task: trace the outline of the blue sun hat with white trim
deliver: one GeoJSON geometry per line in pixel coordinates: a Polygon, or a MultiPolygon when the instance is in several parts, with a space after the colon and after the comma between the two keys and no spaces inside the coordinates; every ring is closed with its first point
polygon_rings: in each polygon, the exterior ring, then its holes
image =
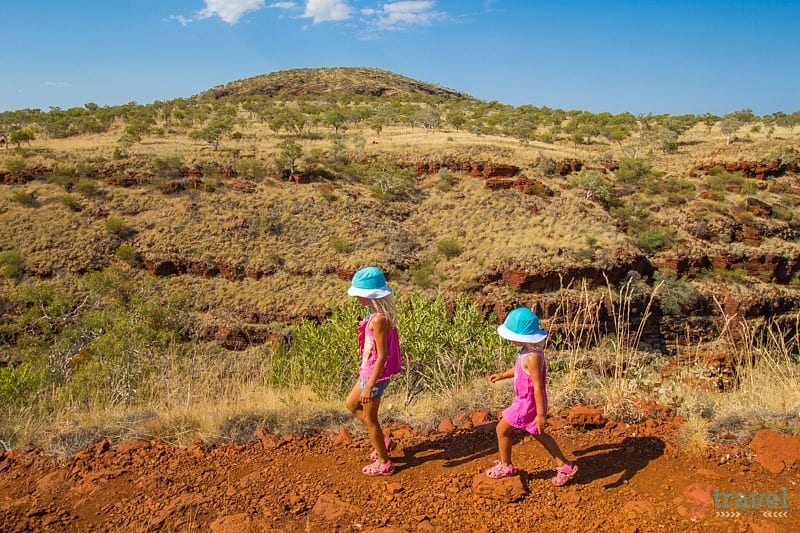
{"type": "Polygon", "coordinates": [[[513,310],[508,314],[503,324],[497,327],[497,333],[506,340],[528,343],[537,343],[543,341],[547,336],[547,332],[540,328],[539,319],[536,314],[526,307],[521,307],[513,310]]]}
{"type": "Polygon", "coordinates": [[[359,296],[371,299],[377,299],[382,298],[392,293],[392,289],[387,285],[384,273],[378,267],[365,267],[355,273],[351,282],[351,287],[347,290],[348,295],[356,297],[359,296]]]}

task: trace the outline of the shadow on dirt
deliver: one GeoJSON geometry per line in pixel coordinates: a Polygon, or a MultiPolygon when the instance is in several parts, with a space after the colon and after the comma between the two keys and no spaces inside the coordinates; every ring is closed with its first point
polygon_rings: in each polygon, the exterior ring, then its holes
{"type": "MultiPolygon", "coordinates": [[[[396,462],[402,464],[403,468],[414,467],[433,460],[443,460],[445,468],[454,467],[490,455],[497,454],[497,440],[494,430],[496,422],[477,427],[466,432],[448,433],[434,438],[418,445],[403,448],[403,458],[398,458],[396,462]]],[[[518,440],[522,440],[522,434],[518,440]]]]}
{"type": "MultiPolygon", "coordinates": [[[[581,450],[573,451],[579,467],[575,482],[579,484],[587,484],[596,479],[602,479],[621,472],[619,478],[612,482],[605,484],[603,488],[616,488],[632,478],[651,461],[663,455],[665,448],[664,440],[656,437],[648,436],[646,437],[627,437],[620,442],[592,446],[581,450]]],[[[552,472],[545,472],[546,477],[552,476],[552,472]]],[[[533,477],[540,477],[537,472],[533,477]]]]}

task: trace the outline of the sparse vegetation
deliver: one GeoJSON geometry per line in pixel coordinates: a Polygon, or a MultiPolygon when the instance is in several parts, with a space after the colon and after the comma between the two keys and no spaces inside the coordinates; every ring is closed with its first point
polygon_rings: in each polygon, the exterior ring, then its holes
{"type": "MultiPolygon", "coordinates": [[[[388,392],[398,419],[444,393],[472,406],[487,372],[508,362],[510,347],[499,343],[490,309],[547,302],[548,356],[554,411],[582,403],[602,405],[611,419],[634,421],[640,416],[637,398],[654,398],[690,418],[684,445],[699,452],[721,424],[727,398],[768,422],[779,411],[795,424],[797,361],[791,331],[762,328],[760,316],[752,318],[745,351],[712,321],[672,339],[643,338],[642,324],[699,312],[722,287],[740,293],[743,304],[776,295],[791,308],[798,282],[794,170],[798,160],[792,113],[756,118],[742,111],[723,118],[745,122],[746,138],[727,147],[718,116],[631,116],[481,102],[442,88],[428,88],[386,75],[384,97],[351,92],[365,83],[357,78],[330,92],[296,96],[301,77],[287,74],[282,79],[243,80],[197,99],[70,110],[0,112],[0,131],[28,129],[35,139],[0,153],[0,358],[0,402],[10,409],[0,421],[0,442],[46,442],[60,451],[86,445],[101,426],[108,436],[143,434],[185,444],[198,435],[218,442],[252,433],[257,401],[270,400],[279,408],[287,385],[309,405],[339,397],[355,375],[353,324],[361,312],[344,297],[346,274],[367,263],[385,267],[398,294],[407,369],[388,392]],[[709,345],[731,343],[730,352],[747,354],[736,365],[736,387],[723,397],[699,392],[701,382],[661,376],[659,342],[678,343],[677,350],[700,352],[709,345]],[[622,268],[632,272],[606,287],[572,285],[622,268]],[[74,426],[100,412],[107,421],[78,431],[74,426]],[[648,264],[673,264],[681,272],[648,271],[648,264]],[[64,428],[62,435],[42,434],[41,427],[64,428]],[[221,347],[239,342],[235,358],[221,347]],[[536,182],[520,188],[522,175],[536,182]]],[[[498,390],[479,406],[493,409],[506,399],[498,390]]],[[[444,414],[439,404],[422,424],[444,414]]]]}

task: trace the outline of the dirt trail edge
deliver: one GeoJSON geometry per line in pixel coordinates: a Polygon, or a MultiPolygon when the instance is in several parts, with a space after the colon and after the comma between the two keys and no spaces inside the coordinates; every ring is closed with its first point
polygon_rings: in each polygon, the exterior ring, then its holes
{"type": "Polygon", "coordinates": [[[684,454],[673,440],[680,419],[650,419],[634,425],[611,422],[593,429],[569,425],[565,419],[551,418],[552,431],[567,453],[576,457],[580,470],[572,483],[559,489],[550,484],[553,471],[547,455],[535,441],[516,435],[513,460],[522,474],[502,480],[490,480],[481,473],[496,460],[495,422],[474,414],[456,427],[426,436],[403,424],[386,425],[399,445],[392,455],[398,471],[392,476],[370,477],[360,474],[371,450],[365,437],[352,438],[346,430],[300,437],[272,435],[260,429],[249,443],[213,446],[200,442],[181,449],[163,442],[134,439],[113,447],[105,440],[77,454],[67,465],[57,465],[40,451],[29,447],[0,454],[0,531],[216,531],[230,533],[257,531],[639,531],[800,531],[800,438],[761,431],[749,445],[716,445],[710,453],[698,458],[684,454]]]}

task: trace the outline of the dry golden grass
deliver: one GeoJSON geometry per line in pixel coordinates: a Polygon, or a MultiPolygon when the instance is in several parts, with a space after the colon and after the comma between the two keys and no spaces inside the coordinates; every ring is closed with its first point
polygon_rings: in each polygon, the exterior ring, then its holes
{"type": "MultiPolygon", "coordinates": [[[[349,160],[362,163],[381,156],[406,164],[450,159],[513,164],[557,193],[554,197],[529,196],[508,190],[488,191],[481,179],[458,173],[450,187],[440,187],[440,175],[413,179],[414,200],[397,202],[378,199],[368,186],[349,174],[327,184],[324,193],[317,184],[300,185],[267,178],[257,181],[253,194],[235,192],[221,179],[217,191],[190,190],[167,196],[151,184],[123,189],[98,182],[98,192],[89,198],[75,194],[83,209],[74,212],[61,202],[65,189],[42,180],[0,187],[0,251],[18,251],[28,272],[52,273],[61,283],[74,283],[76,272],[100,269],[117,260],[113,254],[121,243],[130,243],[141,256],[153,259],[227,264],[269,275],[232,281],[223,277],[171,276],[156,281],[165,294],[187,293],[201,313],[199,324],[238,324],[243,313],[255,311],[288,319],[335,307],[346,301],[347,282],[336,275],[368,264],[389,265],[390,281],[400,295],[475,292],[504,301],[551,299],[582,302],[581,312],[550,317],[575,332],[573,345],[548,356],[564,368],[552,376],[553,411],[582,402],[606,405],[609,417],[633,421],[640,415],[634,399],[643,395],[664,402],[690,418],[681,435],[687,449],[702,453],[708,445],[709,428],[748,428],[785,422],[800,429],[800,371],[788,352],[774,346],[759,347],[754,337],[738,363],[739,387],[727,393],[705,392],[700,381],[662,380],[649,355],[600,342],[596,313],[604,289],[565,287],[555,295],[521,295],[508,286],[482,287],[477,280],[487,272],[512,266],[535,271],[557,271],[578,266],[608,267],[618,257],[639,253],[633,238],[616,230],[612,216],[564,177],[543,175],[540,161],[578,158],[595,170],[605,158],[619,160],[631,154],[636,138],[621,144],[526,143],[505,136],[391,126],[377,134],[366,126],[351,128],[341,135],[349,160]],[[413,270],[429,262],[435,267],[429,284],[419,284],[413,270]],[[132,230],[129,235],[114,235],[107,226],[108,218],[117,218],[132,230]],[[18,191],[34,194],[38,206],[27,207],[11,200],[18,191]],[[455,241],[461,252],[447,257],[438,247],[445,240],[455,241]],[[607,371],[625,367],[625,376],[607,371]]],[[[267,348],[226,353],[214,345],[201,345],[188,359],[170,356],[160,379],[149,384],[147,407],[98,407],[65,404],[55,413],[35,413],[0,422],[0,435],[13,435],[15,442],[33,441],[64,457],[94,441],[99,436],[160,438],[176,444],[187,444],[197,437],[217,442],[247,438],[258,425],[281,432],[297,432],[311,426],[334,429],[353,423],[340,404],[319,400],[307,391],[279,392],[267,387],[267,348]],[[288,414],[287,405],[301,405],[288,414]]],[[[266,125],[249,123],[240,141],[225,139],[217,152],[180,132],[146,138],[129,148],[129,160],[113,160],[124,125],[118,124],[106,134],[34,141],[26,151],[0,150],[0,169],[24,156],[27,167],[70,167],[88,159],[148,168],[156,158],[176,157],[186,166],[217,164],[234,168],[249,160],[270,168],[284,140],[299,142],[305,154],[329,152],[334,144],[330,131],[317,127],[301,138],[274,133],[266,125]]],[[[695,164],[725,161],[760,160],[797,147],[800,134],[779,128],[771,139],[761,132],[739,132],[740,141],[728,145],[716,126],[709,131],[702,123],[682,136],[678,153],[647,152],[643,154],[667,180],[683,178],[700,190],[705,179],[688,174],[695,164]]],[[[717,199],[690,198],[684,205],[669,205],[664,198],[638,193],[624,199],[645,205],[653,221],[678,232],[673,250],[700,254],[716,248],[735,254],[753,250],[740,243],[707,242],[689,238],[684,229],[696,217],[730,217],[731,207],[743,204],[744,195],[726,191],[717,199]]],[[[386,417],[430,429],[443,417],[474,408],[501,408],[509,399],[509,391],[481,380],[443,396],[417,398],[410,404],[390,390],[383,404],[386,417]]],[[[784,177],[787,187],[758,190],[755,197],[787,208],[789,221],[797,221],[797,177],[784,177]]],[[[768,237],[760,250],[795,257],[800,250],[798,242],[768,237]]],[[[0,280],[3,296],[13,290],[13,280],[0,280]]]]}

